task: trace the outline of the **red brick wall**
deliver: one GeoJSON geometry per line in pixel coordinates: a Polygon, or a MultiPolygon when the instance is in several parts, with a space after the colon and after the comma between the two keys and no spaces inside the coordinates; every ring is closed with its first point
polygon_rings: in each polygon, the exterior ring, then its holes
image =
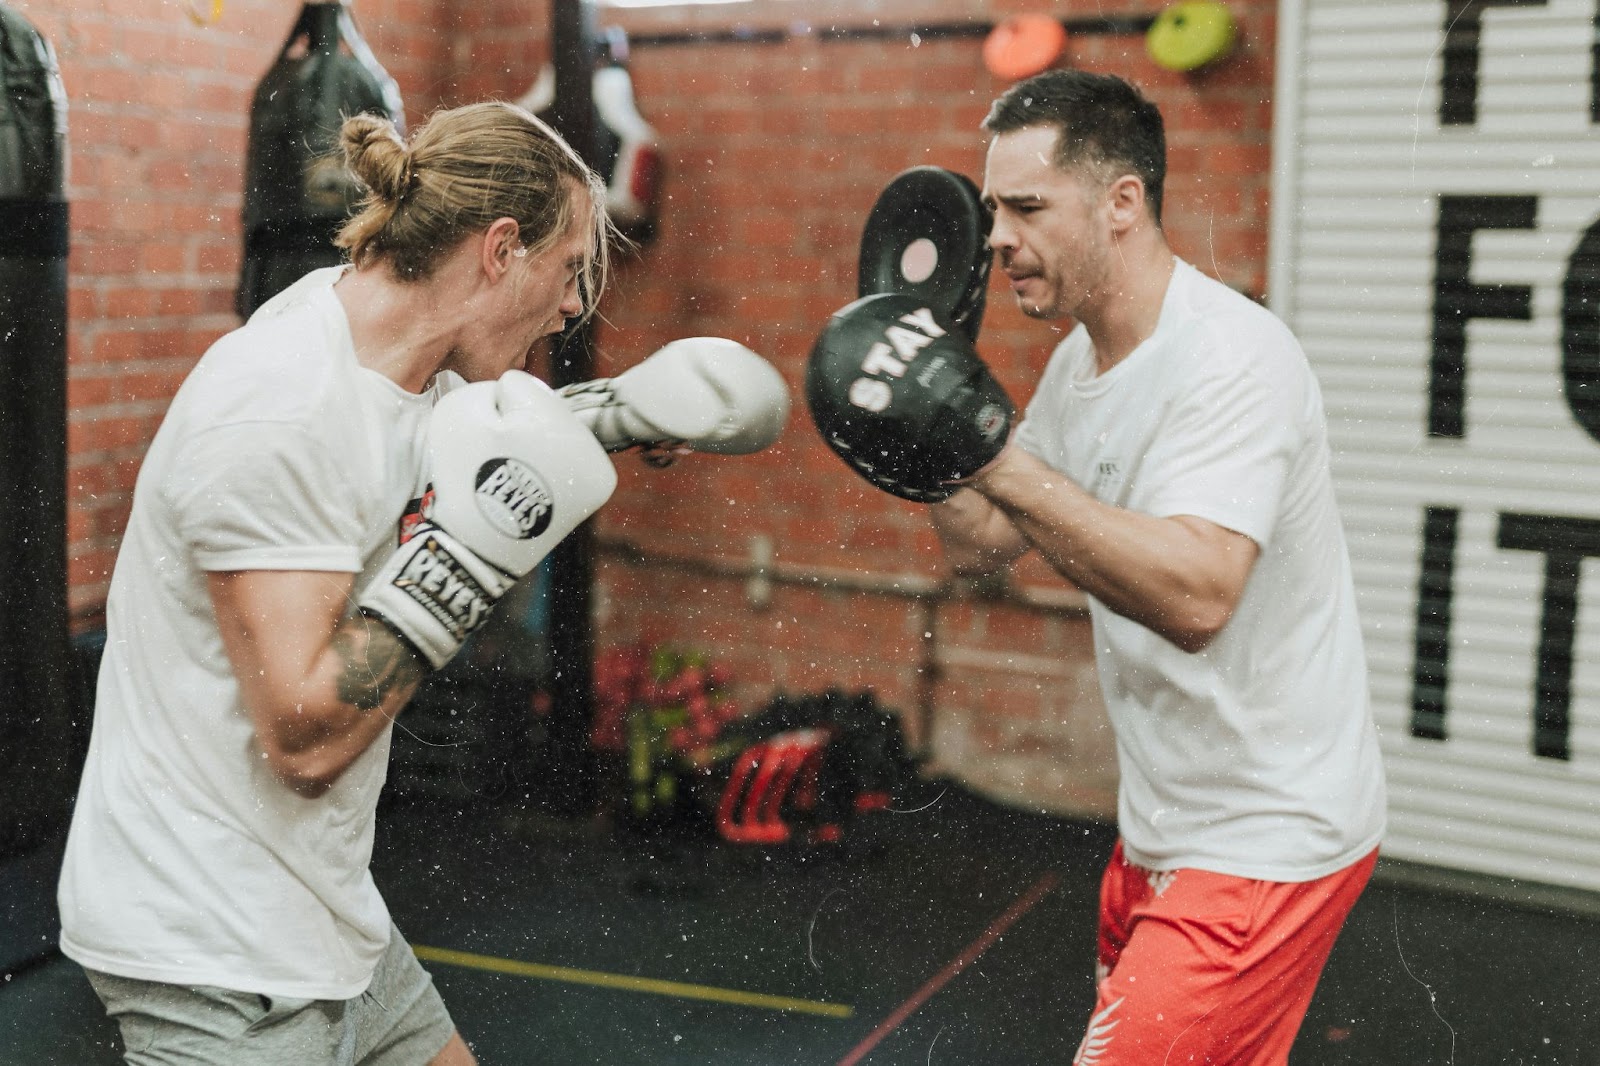
{"type": "MultiPolygon", "coordinates": [[[[1113,774],[1080,618],[968,601],[934,607],[891,590],[851,591],[846,585],[903,577],[901,592],[930,587],[940,571],[936,547],[920,509],[864,487],[822,446],[797,396],[807,348],[829,313],[853,297],[859,228],[878,190],[902,168],[931,162],[981,177],[984,144],[977,126],[1002,84],[983,71],[980,39],[829,41],[803,33],[781,43],[639,46],[631,59],[642,111],[666,138],[668,195],[659,240],[619,272],[600,335],[602,373],[624,368],[674,336],[732,336],[771,358],[797,391],[794,415],[780,444],[754,458],[694,457],[664,471],[621,457],[622,486],[598,525],[604,544],[631,542],[647,552],[629,563],[608,548],[597,579],[599,646],[645,639],[696,646],[735,669],[741,701],[754,707],[774,691],[872,685],[916,733],[931,719],[940,756],[983,786],[1045,804],[1102,808],[1113,774]],[[780,571],[763,606],[752,602],[741,574],[755,538],[766,538],[780,571]]],[[[237,324],[230,307],[239,263],[242,172],[250,94],[288,34],[298,3],[227,0],[217,25],[193,26],[180,3],[9,0],[56,45],[70,98],[72,199],[69,528],[71,603],[78,629],[97,624],[139,460],[178,382],[212,339],[237,324]]],[[[1160,102],[1169,120],[1168,231],[1177,250],[1197,265],[1254,294],[1264,287],[1274,2],[1232,0],[1242,37],[1232,59],[1190,77],[1159,71],[1136,36],[1073,36],[1065,62],[1133,77],[1160,102]]],[[[435,106],[522,94],[548,52],[549,0],[357,0],[357,18],[377,56],[399,83],[413,124],[435,106]]],[[[755,0],[750,4],[641,11],[600,8],[601,20],[633,31],[726,27],[736,15],[769,27],[927,24],[996,17],[1039,4],[972,0],[755,0]]],[[[979,345],[1017,401],[1025,403],[1054,334],[1020,315],[997,285],[979,345]]],[[[1062,18],[1155,13],[1162,4],[1070,0],[1049,7],[1062,18]]],[[[1023,568],[1022,585],[1061,587],[1038,565],[1023,568]]]]}
{"type": "MultiPolygon", "coordinates": [[[[178,384],[211,341],[237,324],[232,305],[241,249],[240,212],[249,105],[255,85],[278,54],[300,7],[277,0],[226,0],[219,22],[196,26],[181,3],[155,4],[133,0],[83,0],[69,5],[9,0],[53,44],[69,98],[69,181],[73,233],[69,263],[69,585],[74,624],[79,630],[97,624],[142,455],[178,384]]],[[[436,4],[428,0],[364,0],[357,21],[380,60],[399,83],[412,119],[433,105],[441,74],[451,63],[436,4]]],[[[193,8],[209,17],[212,4],[197,0],[193,8]]]]}

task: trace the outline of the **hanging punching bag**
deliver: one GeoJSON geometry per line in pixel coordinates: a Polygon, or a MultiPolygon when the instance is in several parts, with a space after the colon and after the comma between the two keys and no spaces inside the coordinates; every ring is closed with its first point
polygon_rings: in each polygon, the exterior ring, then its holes
{"type": "MultiPolygon", "coordinates": [[[[654,239],[658,225],[662,176],[662,149],[658,133],[640,114],[631,75],[627,69],[628,53],[627,37],[619,27],[607,27],[592,79],[594,157],[591,163],[607,183],[607,213],[620,232],[636,245],[644,246],[654,239]]],[[[555,126],[555,68],[548,64],[541,67],[535,82],[517,103],[555,126]]]]}
{"type": "Polygon", "coordinates": [[[68,211],[65,195],[66,98],[53,48],[17,11],[0,2],[0,528],[3,532],[5,564],[0,567],[0,747],[6,765],[0,776],[0,861],[16,858],[63,831],[77,774],[68,694],[70,673],[65,561],[66,363],[68,211]]]}
{"type": "Polygon", "coordinates": [[[345,169],[339,150],[339,129],[345,117],[367,111],[387,116],[403,129],[403,109],[398,87],[375,58],[357,28],[347,2],[306,2],[279,56],[256,89],[251,108],[243,213],[245,248],[235,308],[244,317],[311,269],[340,264],[344,255],[331,241],[361,196],[360,187],[345,169]]]}
{"type": "Polygon", "coordinates": [[[662,155],[659,135],[639,113],[631,75],[627,68],[629,49],[626,34],[620,27],[607,27],[592,84],[592,96],[595,113],[595,163],[607,182],[607,207],[609,216],[623,234],[639,245],[649,244],[656,236],[662,175],[662,155]]]}
{"type": "Polygon", "coordinates": [[[658,135],[638,112],[631,75],[620,62],[614,62],[595,71],[593,97],[599,121],[596,133],[600,169],[607,182],[607,213],[625,236],[641,245],[649,243],[656,235],[661,177],[661,153],[658,135]]]}

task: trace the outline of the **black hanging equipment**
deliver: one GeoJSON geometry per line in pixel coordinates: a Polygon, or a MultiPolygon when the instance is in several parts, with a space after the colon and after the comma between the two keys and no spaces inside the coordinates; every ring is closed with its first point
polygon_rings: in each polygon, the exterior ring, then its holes
{"type": "Polygon", "coordinates": [[[331,241],[362,195],[361,187],[345,168],[339,150],[339,132],[344,118],[363,112],[387,116],[403,131],[404,114],[398,86],[380,65],[357,28],[347,0],[305,3],[279,57],[258,85],[252,101],[243,213],[245,248],[235,308],[243,318],[310,270],[340,264],[344,255],[331,241]]]}
{"type": "Polygon", "coordinates": [[[0,529],[4,529],[6,566],[0,568],[0,641],[0,751],[5,752],[6,770],[0,777],[0,861],[24,853],[64,829],[76,772],[69,692],[70,660],[66,584],[66,388],[68,205],[63,194],[66,157],[66,97],[53,48],[17,11],[0,2],[0,383],[0,529]]]}
{"type": "MultiPolygon", "coordinates": [[[[664,166],[661,138],[653,126],[640,115],[632,77],[628,70],[629,49],[626,34],[614,25],[595,39],[594,67],[590,86],[592,151],[584,156],[607,183],[607,216],[633,246],[644,247],[655,240],[659,219],[664,166]]],[[[571,138],[558,113],[555,65],[542,66],[535,82],[517,102],[571,138]]]]}
{"type": "Polygon", "coordinates": [[[617,27],[608,27],[605,38],[603,60],[594,73],[592,93],[596,116],[596,144],[598,168],[607,182],[607,212],[620,231],[637,245],[646,245],[654,240],[657,230],[662,179],[662,149],[657,131],[639,114],[632,78],[627,68],[628,52],[626,35],[617,27]]]}

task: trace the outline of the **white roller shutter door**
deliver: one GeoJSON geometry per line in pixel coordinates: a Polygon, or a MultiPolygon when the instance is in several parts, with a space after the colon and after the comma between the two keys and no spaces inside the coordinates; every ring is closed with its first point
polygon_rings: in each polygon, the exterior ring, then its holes
{"type": "Polygon", "coordinates": [[[1597,0],[1402,2],[1370,0],[1289,0],[1281,5],[1270,301],[1301,337],[1322,383],[1329,413],[1338,490],[1350,540],[1391,787],[1390,856],[1576,888],[1600,889],[1600,300],[1600,103],[1596,100],[1597,0]]]}

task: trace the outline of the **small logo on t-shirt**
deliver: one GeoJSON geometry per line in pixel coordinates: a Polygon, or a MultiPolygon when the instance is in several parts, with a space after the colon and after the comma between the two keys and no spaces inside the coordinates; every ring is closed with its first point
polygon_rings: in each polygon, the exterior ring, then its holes
{"type": "Polygon", "coordinates": [[[1103,501],[1112,501],[1122,487],[1123,477],[1121,459],[1113,458],[1100,459],[1096,464],[1089,489],[1091,495],[1103,501]]]}
{"type": "Polygon", "coordinates": [[[421,497],[410,500],[399,521],[398,528],[398,545],[404,545],[416,535],[430,514],[435,494],[431,484],[421,497]]]}

